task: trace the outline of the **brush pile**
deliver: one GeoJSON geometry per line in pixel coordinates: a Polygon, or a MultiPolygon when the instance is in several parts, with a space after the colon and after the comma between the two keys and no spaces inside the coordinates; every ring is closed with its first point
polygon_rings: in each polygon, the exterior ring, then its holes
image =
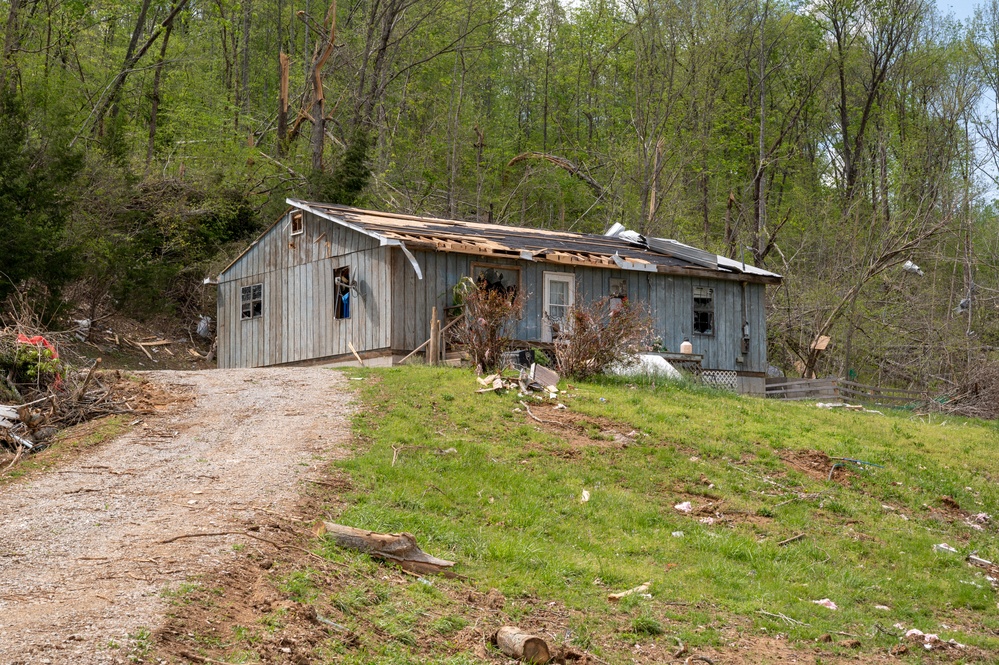
{"type": "Polygon", "coordinates": [[[42,450],[60,429],[106,415],[141,412],[145,410],[135,395],[123,389],[125,383],[118,372],[98,372],[100,359],[87,369],[75,369],[61,359],[57,348],[46,336],[26,334],[15,328],[2,328],[0,332],[0,453],[4,449],[15,455],[15,461],[23,454],[42,450]]]}
{"type": "Polygon", "coordinates": [[[929,402],[930,410],[969,417],[988,419],[999,419],[999,363],[984,363],[970,372],[968,378],[964,383],[929,402]]]}

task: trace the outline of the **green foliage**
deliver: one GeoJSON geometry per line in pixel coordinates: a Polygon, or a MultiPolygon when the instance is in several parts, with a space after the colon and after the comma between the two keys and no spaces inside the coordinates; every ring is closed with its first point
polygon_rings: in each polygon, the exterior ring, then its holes
{"type": "Polygon", "coordinates": [[[23,100],[12,90],[0,86],[0,303],[14,290],[30,280],[56,295],[61,287],[77,273],[78,265],[71,243],[65,233],[70,204],[67,191],[81,165],[81,154],[70,150],[58,134],[46,141],[39,138],[39,128],[33,126],[23,100]]]}
{"type": "Polygon", "coordinates": [[[39,382],[47,385],[64,370],[59,359],[54,357],[53,352],[47,348],[24,344],[14,346],[13,358],[7,359],[0,357],[0,370],[6,373],[14,383],[34,383],[39,382]]]}
{"type": "Polygon", "coordinates": [[[370,169],[368,165],[370,145],[370,139],[367,133],[359,130],[354,135],[332,172],[313,172],[310,178],[310,193],[316,200],[350,206],[357,205],[370,177],[370,169]]]}

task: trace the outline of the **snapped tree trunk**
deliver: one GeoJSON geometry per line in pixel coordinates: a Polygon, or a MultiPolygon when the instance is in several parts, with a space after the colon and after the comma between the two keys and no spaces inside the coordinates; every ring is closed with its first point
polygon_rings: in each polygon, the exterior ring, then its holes
{"type": "Polygon", "coordinates": [[[317,173],[323,171],[323,156],[325,141],[325,99],[322,80],[322,71],[334,48],[336,25],[336,0],[333,0],[330,5],[326,19],[330,27],[325,44],[317,48],[311,71],[311,75],[313,86],[313,130],[311,140],[312,164],[312,170],[317,173]]]}
{"type": "Polygon", "coordinates": [[[289,79],[290,59],[283,51],[279,55],[279,106],[277,124],[277,135],[278,139],[277,152],[279,157],[284,156],[287,147],[288,135],[288,99],[289,79]]]}
{"type": "Polygon", "coordinates": [[[406,533],[389,534],[374,532],[324,521],[325,535],[331,538],[341,547],[367,553],[372,556],[396,562],[406,570],[423,574],[440,573],[454,566],[454,562],[438,558],[427,554],[421,550],[412,534],[406,533]]]}

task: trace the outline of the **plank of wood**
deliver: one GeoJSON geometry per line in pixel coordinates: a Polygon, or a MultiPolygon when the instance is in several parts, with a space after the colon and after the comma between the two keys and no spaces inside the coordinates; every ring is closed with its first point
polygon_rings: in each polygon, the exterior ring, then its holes
{"type": "Polygon", "coordinates": [[[363,368],[364,366],[363,361],[354,347],[349,340],[347,343],[348,348],[360,364],[363,368]]]}

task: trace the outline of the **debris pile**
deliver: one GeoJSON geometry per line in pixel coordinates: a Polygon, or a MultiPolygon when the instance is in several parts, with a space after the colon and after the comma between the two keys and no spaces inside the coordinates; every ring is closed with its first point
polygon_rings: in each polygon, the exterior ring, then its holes
{"type": "Polygon", "coordinates": [[[988,419],[999,419],[999,363],[984,363],[969,373],[967,380],[962,384],[930,401],[927,406],[928,410],[969,417],[988,419]]]}
{"type": "Polygon", "coordinates": [[[557,399],[559,392],[557,385],[561,377],[556,372],[537,364],[531,364],[529,368],[521,369],[517,378],[504,377],[502,373],[491,374],[485,377],[477,377],[477,381],[483,387],[475,391],[479,393],[492,392],[502,390],[519,390],[519,395],[523,397],[532,392],[540,392],[547,393],[551,399],[557,399]]]}
{"type": "Polygon", "coordinates": [[[117,389],[121,379],[120,372],[99,372],[100,359],[87,369],[75,370],[61,359],[57,347],[46,337],[39,335],[30,336],[6,329],[0,331],[0,449],[14,454],[14,460],[5,466],[10,467],[25,453],[37,452],[45,447],[60,429],[103,416],[125,413],[142,413],[143,409],[135,398],[117,389]]]}

